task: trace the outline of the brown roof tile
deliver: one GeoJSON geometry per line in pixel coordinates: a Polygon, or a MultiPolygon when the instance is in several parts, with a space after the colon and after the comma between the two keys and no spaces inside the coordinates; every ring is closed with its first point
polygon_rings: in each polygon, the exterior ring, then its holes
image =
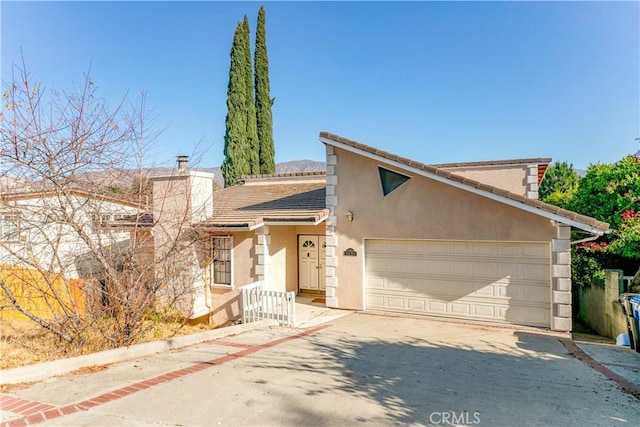
{"type": "Polygon", "coordinates": [[[326,209],[325,196],[325,182],[288,182],[258,185],[240,185],[219,190],[214,193],[214,216],[200,224],[209,227],[251,227],[266,222],[316,222],[327,216],[330,210],[326,209]]]}
{"type": "Polygon", "coordinates": [[[448,163],[436,164],[432,164],[432,166],[440,168],[474,167],[477,166],[494,166],[505,165],[528,164],[544,164],[546,170],[546,166],[553,160],[550,158],[523,158],[521,159],[493,160],[489,161],[467,162],[448,163]]]}
{"type": "MultiPolygon", "coordinates": [[[[605,222],[551,205],[500,189],[496,187],[470,180],[466,180],[452,173],[439,168],[438,166],[465,165],[461,163],[444,165],[428,165],[411,160],[399,157],[399,156],[328,132],[324,131],[320,133],[320,137],[347,145],[392,161],[396,161],[407,166],[426,171],[453,181],[462,183],[467,186],[477,188],[483,191],[501,196],[541,210],[547,212],[566,218],[603,231],[609,231],[609,224],[605,222]]],[[[502,161],[493,161],[495,162],[475,162],[471,165],[490,164],[498,164],[502,161]]],[[[521,159],[528,162],[530,160],[542,161],[549,163],[552,159],[541,158],[539,159],[521,159]]],[[[512,161],[503,161],[504,162],[514,162],[512,161]]],[[[538,171],[540,175],[540,169],[538,171]]]]}
{"type": "Polygon", "coordinates": [[[321,176],[325,176],[327,171],[311,171],[309,172],[302,172],[280,173],[269,174],[253,175],[244,175],[239,177],[239,180],[245,180],[267,178],[279,178],[298,177],[321,176]]]}

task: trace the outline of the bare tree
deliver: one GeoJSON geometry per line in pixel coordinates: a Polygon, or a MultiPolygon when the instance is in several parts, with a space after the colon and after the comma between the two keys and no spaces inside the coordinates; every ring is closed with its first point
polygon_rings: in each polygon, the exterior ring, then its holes
{"type": "Polygon", "coordinates": [[[190,231],[189,216],[172,204],[170,210],[163,212],[166,197],[177,200],[187,195],[160,191],[151,198],[148,169],[143,168],[143,159],[153,140],[147,132],[149,117],[143,92],[139,106],[124,100],[112,108],[98,94],[88,72],[80,84],[67,91],[46,90],[32,81],[23,61],[22,66],[15,67],[11,81],[4,83],[2,112],[0,116],[0,298],[8,308],[19,312],[68,343],[77,346],[101,340],[109,347],[129,345],[149,326],[145,320],[152,316],[179,315],[188,319],[195,277],[189,275],[193,258],[183,254],[207,245],[190,231]],[[170,232],[154,233],[159,217],[171,217],[170,232]]]}

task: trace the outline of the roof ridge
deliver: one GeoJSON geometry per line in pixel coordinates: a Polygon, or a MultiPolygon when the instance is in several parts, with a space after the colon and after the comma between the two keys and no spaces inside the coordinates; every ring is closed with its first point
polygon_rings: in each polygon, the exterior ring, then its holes
{"type": "Polygon", "coordinates": [[[476,166],[508,165],[515,164],[547,163],[548,164],[553,160],[550,158],[520,158],[518,159],[490,160],[488,161],[460,162],[451,163],[429,164],[432,166],[440,168],[451,168],[455,167],[476,166]]]}
{"type": "Polygon", "coordinates": [[[272,178],[287,177],[310,176],[317,176],[326,175],[326,171],[308,171],[304,172],[298,172],[276,173],[270,174],[248,175],[241,175],[238,179],[251,179],[272,178]]]}

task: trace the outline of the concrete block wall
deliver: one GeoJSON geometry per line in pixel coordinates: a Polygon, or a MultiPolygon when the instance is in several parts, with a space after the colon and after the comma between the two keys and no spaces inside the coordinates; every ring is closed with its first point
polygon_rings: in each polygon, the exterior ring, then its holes
{"type": "Polygon", "coordinates": [[[552,241],[552,263],[551,267],[552,289],[552,315],[551,330],[567,332],[572,330],[572,292],[571,277],[570,226],[559,224],[555,227],[557,228],[556,237],[552,241]]]}
{"type": "Polygon", "coordinates": [[[326,221],[326,282],[325,286],[326,298],[326,307],[338,308],[338,300],[336,292],[338,285],[338,281],[336,273],[336,269],[338,261],[337,252],[337,237],[335,233],[337,222],[337,218],[335,210],[338,202],[338,197],[336,193],[336,187],[338,183],[335,171],[338,159],[333,146],[326,145],[326,205],[330,212],[329,216],[326,221]]]}
{"type": "Polygon", "coordinates": [[[256,266],[256,273],[258,280],[263,282],[265,290],[272,290],[273,284],[271,282],[269,273],[271,261],[269,249],[269,246],[271,242],[271,237],[269,227],[265,225],[256,230],[256,238],[257,236],[256,252],[257,259],[256,266]]]}
{"type": "Polygon", "coordinates": [[[579,288],[579,311],[578,316],[581,322],[600,335],[614,339],[621,333],[627,333],[627,327],[624,313],[618,301],[619,293],[619,278],[620,272],[615,270],[607,270],[606,272],[604,288],[596,284],[579,288]]]}
{"type": "Polygon", "coordinates": [[[538,164],[527,165],[526,182],[526,195],[528,198],[537,200],[539,196],[538,191],[539,187],[538,182],[538,164]]]}

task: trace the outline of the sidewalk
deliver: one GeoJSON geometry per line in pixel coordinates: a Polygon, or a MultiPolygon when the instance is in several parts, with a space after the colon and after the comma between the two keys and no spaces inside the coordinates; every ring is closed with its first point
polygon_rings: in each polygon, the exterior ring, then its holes
{"type": "Polygon", "coordinates": [[[573,341],[563,341],[563,343],[574,356],[619,385],[629,393],[640,399],[640,353],[625,346],[620,346],[612,344],[575,340],[573,341]]]}

